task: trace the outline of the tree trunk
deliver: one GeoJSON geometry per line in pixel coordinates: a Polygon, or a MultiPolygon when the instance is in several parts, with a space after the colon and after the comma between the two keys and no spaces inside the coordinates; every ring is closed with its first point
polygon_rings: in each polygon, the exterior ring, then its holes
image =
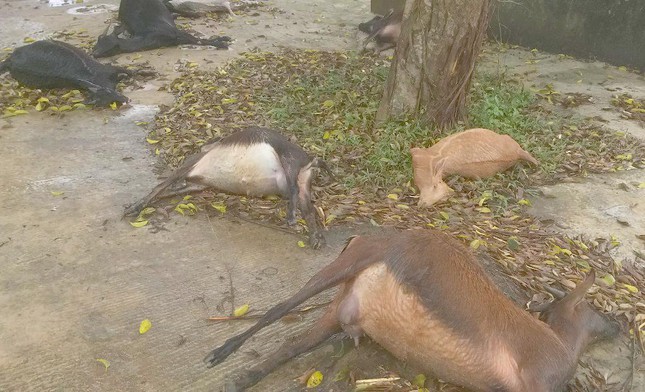
{"type": "Polygon", "coordinates": [[[491,14],[490,0],[407,0],[402,28],[389,74],[385,91],[376,116],[377,125],[394,115],[411,114],[423,121],[443,128],[465,118],[465,106],[471,80],[491,14]]]}

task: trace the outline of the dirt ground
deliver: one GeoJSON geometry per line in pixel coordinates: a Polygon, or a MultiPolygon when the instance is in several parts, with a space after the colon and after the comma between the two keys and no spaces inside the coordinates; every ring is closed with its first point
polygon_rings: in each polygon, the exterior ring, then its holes
{"type": "MultiPolygon", "coordinates": [[[[247,322],[212,324],[206,317],[230,313],[231,307],[249,303],[252,309],[265,309],[291,293],[338,253],[348,235],[364,229],[338,228],[327,233],[329,246],[318,252],[296,246],[303,237],[224,217],[174,217],[160,230],[134,228],[120,218],[124,206],[140,198],[156,184],[156,160],[145,140],[145,131],[134,122],[151,121],[160,105],[172,102],[172,96],[157,90],[178,75],[177,64],[196,61],[201,69],[213,69],[249,49],[275,50],[281,46],[322,49],[359,49],[362,37],[355,26],[370,17],[368,0],[345,0],[334,2],[301,2],[290,0],[270,0],[265,6],[222,22],[202,18],[186,22],[203,35],[226,34],[236,39],[229,51],[206,48],[169,48],[109,58],[120,65],[147,60],[162,75],[141,89],[126,92],[133,105],[120,111],[104,110],[76,111],[58,116],[35,113],[0,120],[0,311],[0,390],[130,391],[219,390],[224,379],[256,362],[288,336],[307,327],[316,314],[304,316],[305,322],[279,323],[258,334],[224,364],[208,371],[201,361],[205,354],[232,334],[250,326],[247,322]],[[137,328],[144,318],[153,322],[150,331],[140,336],[137,328]],[[97,359],[105,359],[111,364],[107,370],[97,359]]],[[[635,236],[645,234],[645,190],[634,185],[645,182],[645,172],[634,170],[541,188],[542,196],[532,199],[536,216],[554,220],[553,229],[596,237],[615,234],[622,242],[614,257],[640,264],[633,251],[645,253],[645,243],[635,236]]],[[[605,110],[613,93],[626,92],[645,99],[644,77],[597,62],[583,62],[514,48],[504,52],[492,51],[484,56],[482,66],[490,70],[520,74],[529,86],[540,88],[551,82],[561,92],[587,92],[595,102],[574,109],[574,114],[588,117],[601,116],[607,128],[645,138],[644,124],[622,119],[616,112],[605,110]]],[[[42,39],[64,30],[82,33],[68,40],[82,44],[102,33],[110,12],[68,12],[78,7],[94,6],[99,11],[117,8],[117,0],[50,7],[35,0],[0,1],[0,48],[22,46],[24,38],[42,39]]],[[[615,381],[623,381],[630,369],[630,349],[621,341],[597,345],[584,359],[615,381]]],[[[255,390],[292,390],[291,380],[312,367],[318,367],[339,346],[330,344],[282,368],[262,382],[255,390]]],[[[376,368],[392,362],[380,350],[367,343],[350,355],[363,358],[363,366],[376,368]]],[[[645,388],[645,376],[639,360],[634,377],[634,391],[645,388]]]]}

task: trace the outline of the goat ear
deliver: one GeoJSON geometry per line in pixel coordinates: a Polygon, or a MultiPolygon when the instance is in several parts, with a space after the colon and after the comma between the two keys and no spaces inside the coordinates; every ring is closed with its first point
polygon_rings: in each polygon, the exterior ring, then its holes
{"type": "Polygon", "coordinates": [[[568,302],[573,308],[580,303],[584,298],[587,291],[591,288],[594,283],[595,279],[595,272],[593,269],[587,276],[583,282],[579,284],[576,288],[567,295],[564,300],[568,302]]]}

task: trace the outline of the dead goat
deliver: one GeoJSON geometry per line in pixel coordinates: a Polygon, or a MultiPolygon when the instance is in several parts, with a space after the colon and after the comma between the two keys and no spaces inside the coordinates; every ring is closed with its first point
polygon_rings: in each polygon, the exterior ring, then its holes
{"type": "Polygon", "coordinates": [[[539,165],[538,161],[520,147],[518,143],[509,136],[498,134],[490,130],[478,128],[468,130],[451,135],[445,138],[428,148],[411,148],[411,152],[415,183],[420,191],[419,205],[428,207],[448,196],[453,191],[443,180],[444,176],[456,174],[466,178],[476,179],[489,177],[506,170],[514,165],[521,159],[539,165]]]}
{"type": "Polygon", "coordinates": [[[111,56],[121,53],[141,51],[184,44],[201,45],[210,45],[220,49],[227,49],[231,42],[231,38],[226,36],[214,37],[207,39],[201,39],[177,28],[171,13],[161,0],[122,0],[119,7],[118,18],[121,24],[110,33],[104,33],[98,39],[93,49],[92,55],[97,58],[111,56]],[[128,33],[130,37],[121,37],[123,33],[128,33]]]}
{"type": "Polygon", "coordinates": [[[117,82],[127,77],[134,73],[124,68],[98,62],[81,49],[60,41],[52,40],[41,40],[15,49],[0,65],[0,74],[8,71],[19,83],[31,88],[47,89],[60,88],[75,88],[87,91],[89,96],[85,103],[100,106],[106,106],[114,102],[122,104],[127,103],[129,99],[116,91],[117,82]]]}
{"type": "Polygon", "coordinates": [[[127,209],[125,215],[135,215],[157,198],[164,197],[164,193],[169,186],[184,181],[197,185],[202,189],[213,188],[227,193],[252,196],[280,195],[288,200],[287,213],[287,222],[291,225],[296,224],[296,206],[298,205],[307,224],[310,245],[316,249],[323,245],[325,241],[312,200],[311,185],[314,174],[314,168],[321,168],[331,173],[325,162],[318,158],[312,158],[301,148],[276,131],[267,128],[250,127],[203,147],[202,152],[189,157],[172,175],[153,189],[151,193],[127,209]]]}
{"type": "Polygon", "coordinates": [[[401,26],[403,15],[402,11],[395,12],[392,10],[384,17],[377,16],[367,22],[359,24],[359,30],[369,35],[364,41],[363,46],[364,50],[372,39],[376,44],[375,50],[380,53],[385,50],[390,49],[395,47],[401,32],[401,26]]]}
{"type": "Polygon", "coordinates": [[[318,293],[338,285],[343,285],[323,316],[304,334],[284,344],[280,349],[227,385],[227,391],[242,390],[253,385],[286,361],[315,347],[342,329],[357,342],[364,333],[397,357],[424,371],[473,391],[542,392],[562,391],[575,373],[579,356],[590,343],[598,339],[612,337],[618,332],[618,325],[593,309],[583,298],[596,279],[593,272],[568,295],[542,308],[542,322],[518,307],[497,288],[466,247],[446,233],[429,230],[412,230],[403,232],[352,238],[337,259],[317,273],[294,296],[270,309],[258,322],[246,331],[229,339],[204,359],[209,368],[222,362],[256,332],[279,319],[295,307],[318,293]]]}

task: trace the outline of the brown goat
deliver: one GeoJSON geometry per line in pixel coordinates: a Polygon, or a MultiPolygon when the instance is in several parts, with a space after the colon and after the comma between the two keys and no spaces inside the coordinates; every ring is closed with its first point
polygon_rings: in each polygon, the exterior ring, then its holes
{"type": "Polygon", "coordinates": [[[247,371],[227,386],[227,390],[242,390],[255,384],[281,364],[321,343],[334,334],[343,330],[357,341],[363,332],[400,359],[408,362],[442,379],[475,391],[542,392],[563,390],[575,372],[578,358],[589,343],[598,338],[614,336],[618,326],[593,309],[584,299],[585,294],[596,278],[593,272],[573,291],[543,312],[544,323],[519,308],[495,286],[466,247],[450,236],[438,231],[415,230],[386,235],[353,237],[337,259],[320,271],[294,296],[272,308],[253,326],[243,333],[229,339],[204,359],[209,368],[223,361],[257,331],[279,319],[292,309],[314,295],[340,284],[341,288],[324,315],[304,334],[297,339],[287,343],[261,363],[247,371]]]}
{"type": "Polygon", "coordinates": [[[420,191],[419,206],[430,206],[446,197],[453,191],[443,180],[443,176],[455,174],[468,178],[478,179],[492,176],[508,169],[516,164],[518,160],[526,160],[538,166],[538,161],[520,147],[518,143],[509,136],[498,134],[490,130],[478,128],[457,133],[444,138],[429,148],[411,148],[415,182],[420,191]]]}

